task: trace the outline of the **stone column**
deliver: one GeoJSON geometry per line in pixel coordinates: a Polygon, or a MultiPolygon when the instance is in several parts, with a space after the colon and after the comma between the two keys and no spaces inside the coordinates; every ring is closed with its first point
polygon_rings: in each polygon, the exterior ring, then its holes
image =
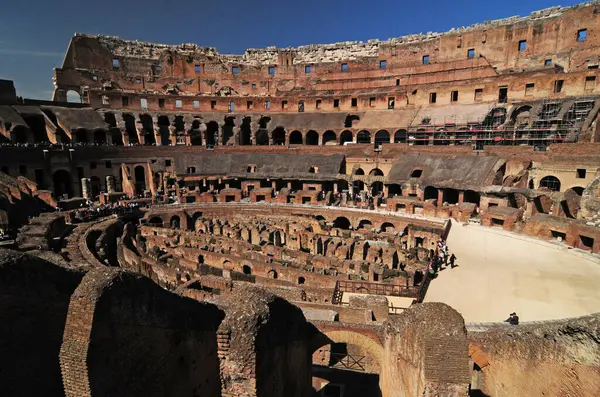
{"type": "Polygon", "coordinates": [[[84,199],[90,199],[91,191],[91,180],[88,178],[83,178],[82,177],[81,182],[82,195],[84,199]]]}
{"type": "Polygon", "coordinates": [[[107,175],[105,179],[106,179],[106,188],[108,193],[114,193],[115,189],[114,182],[114,177],[111,175],[107,175]]]}
{"type": "Polygon", "coordinates": [[[127,133],[125,120],[124,122],[122,113],[120,114],[115,114],[115,118],[117,123],[117,127],[120,131],[122,136],[123,144],[128,147],[130,143],[129,136],[127,133]]]}
{"type": "Polygon", "coordinates": [[[464,191],[460,191],[459,194],[458,200],[458,204],[462,204],[464,201],[464,191]]]}
{"type": "Polygon", "coordinates": [[[438,192],[437,207],[441,207],[443,204],[443,193],[444,193],[443,189],[439,189],[438,192]]]}
{"type": "Polygon", "coordinates": [[[259,122],[252,119],[250,125],[250,131],[251,129],[250,136],[250,145],[256,145],[256,141],[255,137],[257,132],[259,128],[259,122]]]}
{"type": "Polygon", "coordinates": [[[186,117],[184,119],[184,126],[186,145],[189,146],[191,145],[191,136],[193,123],[193,119],[186,117]]]}
{"type": "Polygon", "coordinates": [[[135,127],[137,132],[139,141],[141,145],[145,145],[145,128],[144,130],[143,124],[139,118],[139,115],[136,115],[135,123],[135,127]]]}
{"type": "Polygon", "coordinates": [[[157,116],[153,116],[152,119],[156,145],[158,146],[162,145],[162,139],[161,134],[160,127],[158,123],[158,118],[157,116]]]}

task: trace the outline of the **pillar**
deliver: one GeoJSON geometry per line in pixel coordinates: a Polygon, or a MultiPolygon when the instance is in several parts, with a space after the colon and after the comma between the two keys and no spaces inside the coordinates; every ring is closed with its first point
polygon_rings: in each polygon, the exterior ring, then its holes
{"type": "Polygon", "coordinates": [[[156,145],[158,146],[162,145],[162,141],[160,127],[158,123],[158,118],[157,116],[153,116],[152,119],[156,145]]]}
{"type": "Polygon", "coordinates": [[[117,122],[117,127],[121,133],[124,146],[128,146],[130,143],[129,136],[127,133],[126,129],[126,125],[122,113],[120,114],[115,114],[116,124],[117,122]]]}
{"type": "Polygon", "coordinates": [[[185,141],[187,146],[191,146],[191,133],[193,124],[193,120],[190,118],[185,117],[184,121],[185,141]]]}
{"type": "Polygon", "coordinates": [[[145,131],[142,123],[140,119],[139,120],[139,115],[136,115],[135,124],[135,126],[140,144],[143,145],[145,144],[145,131]]]}
{"type": "Polygon", "coordinates": [[[90,199],[91,189],[91,180],[88,178],[82,178],[81,181],[81,185],[82,195],[84,199],[90,199]]]}
{"type": "Polygon", "coordinates": [[[438,193],[437,206],[440,207],[443,205],[443,189],[438,189],[438,193]]]}
{"type": "Polygon", "coordinates": [[[460,191],[459,193],[458,200],[458,204],[462,204],[464,200],[464,191],[460,191]]]}
{"type": "Polygon", "coordinates": [[[114,193],[115,189],[114,182],[114,177],[111,175],[107,175],[105,179],[106,179],[106,188],[108,193],[114,193]]]}

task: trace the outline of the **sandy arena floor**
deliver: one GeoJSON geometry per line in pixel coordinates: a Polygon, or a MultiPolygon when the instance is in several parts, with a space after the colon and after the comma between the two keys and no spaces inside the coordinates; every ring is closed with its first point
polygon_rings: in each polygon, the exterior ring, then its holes
{"type": "Polygon", "coordinates": [[[475,225],[464,226],[454,221],[448,239],[449,248],[457,257],[457,268],[443,270],[431,284],[425,299],[426,302],[444,302],[461,312],[466,322],[496,322],[505,320],[512,311],[516,311],[522,321],[546,320],[580,316],[600,311],[600,258],[572,250],[560,245],[530,238],[498,229],[492,229],[475,225]]]}

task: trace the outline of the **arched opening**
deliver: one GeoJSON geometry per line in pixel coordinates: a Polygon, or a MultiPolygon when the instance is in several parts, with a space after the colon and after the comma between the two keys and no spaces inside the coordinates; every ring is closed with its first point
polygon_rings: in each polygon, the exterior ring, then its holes
{"type": "Polygon", "coordinates": [[[351,226],[351,224],[349,220],[345,217],[339,217],[335,219],[333,223],[333,227],[336,228],[347,230],[349,230],[351,226]]]}
{"type": "Polygon", "coordinates": [[[543,188],[547,189],[551,191],[560,191],[561,186],[561,182],[560,181],[557,177],[553,176],[546,176],[540,180],[539,188],[543,188]]]}
{"type": "Polygon", "coordinates": [[[250,275],[252,274],[252,268],[248,265],[243,265],[242,269],[243,273],[243,274],[250,275]]]}
{"type": "Polygon", "coordinates": [[[222,127],[222,144],[225,145],[229,144],[234,142],[230,142],[234,135],[235,121],[234,123],[235,118],[233,117],[225,117],[225,122],[223,126],[222,127]]]}
{"type": "Polygon", "coordinates": [[[388,131],[384,130],[381,130],[376,133],[374,141],[374,147],[377,148],[381,147],[383,144],[387,144],[390,143],[390,135],[388,131]]]}
{"type": "Polygon", "coordinates": [[[348,142],[352,142],[353,140],[353,135],[351,131],[347,130],[346,130],[342,132],[340,136],[340,145],[343,145],[348,142]]]}
{"type": "Polygon", "coordinates": [[[77,129],[74,134],[75,138],[75,141],[79,143],[89,143],[87,130],[83,129],[77,129]]]}
{"type": "Polygon", "coordinates": [[[244,117],[241,124],[238,134],[239,134],[239,145],[250,145],[252,144],[251,139],[251,117],[244,117]]]}
{"type": "Polygon", "coordinates": [[[306,145],[318,145],[319,137],[318,133],[316,131],[312,130],[311,130],[306,133],[306,145]]]}
{"type": "Polygon", "coordinates": [[[135,123],[135,119],[133,115],[124,113],[122,117],[125,123],[125,126],[127,134],[129,141],[130,144],[137,144],[139,143],[139,139],[136,128],[135,123]]]}
{"type": "Polygon", "coordinates": [[[67,93],[66,98],[67,96],[67,102],[74,103],[83,103],[82,100],[81,95],[77,92],[73,90],[68,90],[67,93]]]}
{"type": "Polygon", "coordinates": [[[362,220],[359,222],[358,229],[371,229],[373,226],[372,222],[369,220],[362,220]]]}
{"type": "Polygon", "coordinates": [[[323,134],[322,143],[323,145],[327,145],[330,141],[332,145],[337,143],[337,139],[336,135],[334,131],[328,130],[323,134]]]}
{"type": "Polygon", "coordinates": [[[476,204],[478,207],[480,204],[480,195],[479,193],[472,190],[465,190],[463,198],[463,202],[467,202],[476,204]]]}
{"type": "Polygon", "coordinates": [[[282,127],[277,127],[272,133],[273,144],[276,145],[285,145],[286,137],[286,132],[284,128],[282,127]]]}
{"type": "Polygon", "coordinates": [[[175,215],[171,217],[170,222],[170,228],[177,229],[179,229],[181,225],[180,217],[176,215],[175,215]]]}
{"type": "Polygon", "coordinates": [[[381,231],[384,232],[391,233],[395,232],[395,227],[392,223],[386,222],[381,225],[381,231]]]}
{"type": "Polygon", "coordinates": [[[394,143],[406,143],[407,141],[407,131],[403,129],[399,129],[401,130],[396,131],[394,135],[394,143]]]}
{"type": "Polygon", "coordinates": [[[377,196],[383,192],[383,186],[384,188],[383,182],[378,182],[380,181],[376,182],[373,182],[371,185],[371,193],[373,197],[377,196]]]}
{"type": "Polygon", "coordinates": [[[427,186],[424,190],[424,200],[433,199],[437,199],[438,197],[438,189],[434,187],[430,186],[427,186]]]}
{"type": "Polygon", "coordinates": [[[54,196],[58,198],[65,195],[68,197],[73,197],[73,184],[71,175],[68,171],[64,170],[57,170],[53,175],[54,196]]]}
{"type": "Polygon", "coordinates": [[[413,178],[420,178],[422,176],[423,170],[421,169],[415,169],[411,172],[410,177],[413,178]]]}
{"type": "Polygon", "coordinates": [[[402,194],[402,190],[401,185],[397,184],[392,184],[388,185],[388,197],[401,196],[402,194]]]}
{"type": "Polygon", "coordinates": [[[215,121],[211,121],[206,124],[207,128],[205,133],[206,135],[205,143],[206,141],[206,147],[210,148],[215,146],[217,142],[218,137],[218,133],[219,127],[217,122],[215,121]]]}
{"type": "Polygon", "coordinates": [[[156,145],[156,140],[154,132],[154,127],[152,117],[148,114],[142,114],[139,116],[142,126],[142,133],[144,137],[144,145],[156,145]]]}
{"type": "Polygon", "coordinates": [[[299,131],[295,130],[290,133],[289,140],[289,144],[292,145],[302,145],[303,141],[302,137],[302,133],[299,131]]]}
{"type": "Polygon", "coordinates": [[[447,188],[443,190],[443,200],[445,203],[452,204],[457,204],[459,200],[459,193],[456,189],[447,188]]]}
{"type": "Polygon", "coordinates": [[[148,224],[149,226],[158,227],[163,227],[163,221],[161,217],[153,217],[149,219],[148,224]]]}
{"type": "Polygon", "coordinates": [[[92,196],[95,200],[99,195],[101,190],[101,182],[98,176],[92,176],[90,179],[91,190],[92,196]]]}
{"type": "Polygon", "coordinates": [[[199,256],[198,254],[198,264],[204,264],[205,262],[205,260],[204,255],[200,254],[199,256]]]}
{"type": "Polygon", "coordinates": [[[371,142],[371,135],[369,131],[363,130],[357,134],[357,143],[360,144],[370,144],[371,142]]]}
{"type": "Polygon", "coordinates": [[[46,129],[46,123],[44,117],[40,115],[26,114],[21,114],[23,119],[29,127],[33,135],[33,141],[36,143],[45,142],[49,141],[46,129]]]}
{"type": "Polygon", "coordinates": [[[278,274],[276,270],[272,269],[270,270],[269,270],[267,274],[269,278],[273,279],[277,279],[278,278],[278,274]]]}
{"type": "Polygon", "coordinates": [[[511,116],[511,120],[516,127],[523,127],[529,124],[531,119],[531,114],[532,106],[521,106],[513,112],[511,116]]]}
{"type": "Polygon", "coordinates": [[[107,136],[105,131],[103,130],[96,130],[94,133],[94,143],[102,145],[107,143],[107,136]]]}
{"type": "MultiPolygon", "coordinates": [[[[171,141],[170,122],[168,116],[158,116],[158,127],[159,131],[158,132],[160,137],[161,145],[165,146],[169,146],[172,142],[171,141]]],[[[192,124],[192,130],[199,136],[198,131],[196,130],[199,126],[199,122],[194,121],[196,122],[192,124]]],[[[195,135],[192,135],[192,142],[194,141],[195,135]]]]}
{"type": "Polygon", "coordinates": [[[146,189],[146,185],[145,170],[144,166],[139,165],[135,167],[134,172],[135,182],[136,194],[142,194],[146,189]]]}
{"type": "Polygon", "coordinates": [[[363,169],[361,168],[357,168],[354,173],[356,175],[365,175],[365,173],[363,169]]]}
{"type": "Polygon", "coordinates": [[[567,190],[567,191],[570,190],[574,191],[577,195],[582,196],[584,189],[584,187],[582,187],[576,186],[578,187],[573,187],[567,190]]]}
{"type": "Polygon", "coordinates": [[[256,135],[255,139],[256,145],[269,145],[269,140],[268,131],[265,129],[258,129],[256,133],[256,135]]]}
{"type": "Polygon", "coordinates": [[[298,278],[298,284],[301,285],[305,284],[305,278],[301,276],[299,277],[298,278]]]}
{"type": "Polygon", "coordinates": [[[370,176],[384,176],[384,175],[383,171],[378,168],[373,168],[369,173],[370,176]]]}
{"type": "Polygon", "coordinates": [[[12,139],[14,143],[23,144],[28,143],[27,128],[23,126],[15,126],[12,131],[12,139]]]}

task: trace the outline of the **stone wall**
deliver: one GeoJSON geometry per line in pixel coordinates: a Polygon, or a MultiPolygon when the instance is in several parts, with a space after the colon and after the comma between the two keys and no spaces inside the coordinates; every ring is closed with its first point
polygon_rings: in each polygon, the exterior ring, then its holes
{"type": "Polygon", "coordinates": [[[600,315],[593,315],[580,318],[542,323],[522,324],[518,326],[496,325],[488,329],[469,332],[468,336],[470,344],[469,353],[478,368],[473,374],[473,389],[479,390],[487,395],[497,397],[564,396],[590,397],[597,396],[600,389],[600,315]]]}
{"type": "Polygon", "coordinates": [[[470,382],[469,371],[468,348],[464,321],[461,315],[453,309],[443,303],[423,303],[411,307],[398,316],[390,319],[386,326],[385,350],[381,376],[381,388],[384,396],[391,397],[438,396],[467,396],[470,382]]]}
{"type": "Polygon", "coordinates": [[[200,303],[167,292],[145,277],[115,269],[101,268],[89,271],[71,298],[60,355],[60,361],[66,396],[79,396],[141,395],[148,396],[187,395],[220,396],[219,367],[217,353],[216,329],[223,318],[223,313],[214,306],[200,303]]]}
{"type": "Polygon", "coordinates": [[[70,270],[37,257],[13,251],[0,249],[0,325],[0,385],[2,395],[18,397],[43,396],[64,396],[58,359],[69,303],[69,298],[83,276],[81,272],[70,270]]]}

